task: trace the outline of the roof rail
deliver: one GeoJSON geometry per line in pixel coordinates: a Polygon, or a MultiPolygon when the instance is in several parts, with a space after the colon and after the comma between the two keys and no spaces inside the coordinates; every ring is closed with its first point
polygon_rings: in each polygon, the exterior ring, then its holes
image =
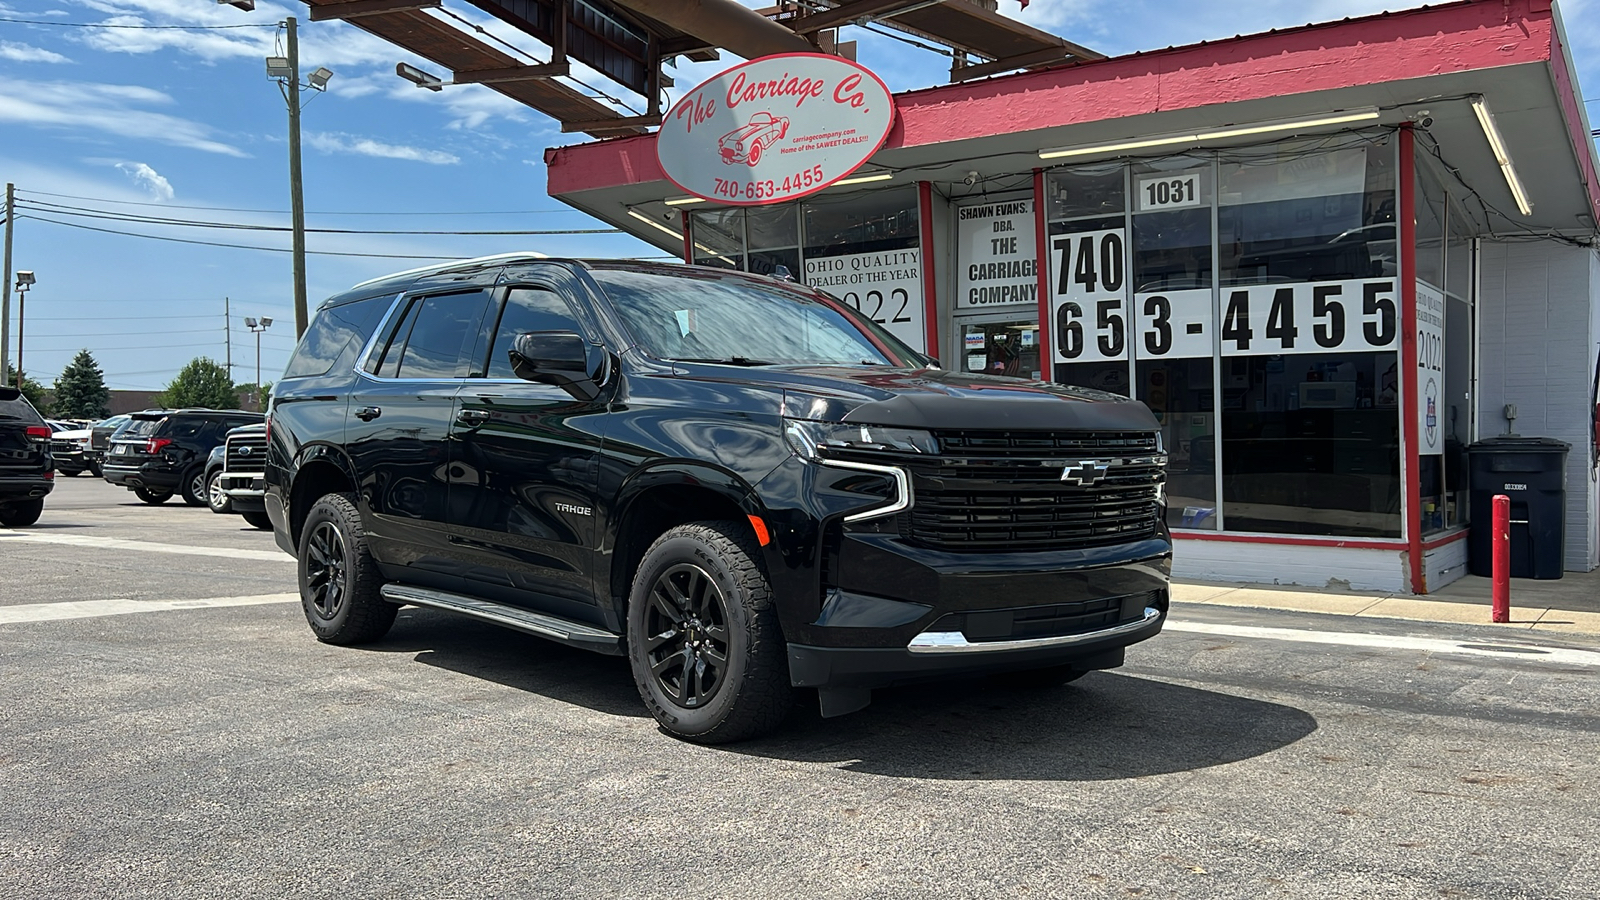
{"type": "Polygon", "coordinates": [[[361,282],[351,287],[352,290],[404,276],[417,276],[462,266],[499,261],[509,261],[517,259],[548,259],[549,255],[533,251],[519,251],[466,259],[460,259],[388,274],[361,282]]]}

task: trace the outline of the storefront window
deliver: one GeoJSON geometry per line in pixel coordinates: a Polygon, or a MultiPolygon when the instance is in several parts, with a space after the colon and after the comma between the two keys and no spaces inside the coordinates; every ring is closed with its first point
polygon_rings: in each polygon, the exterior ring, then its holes
{"type": "Polygon", "coordinates": [[[1050,173],[1046,188],[1053,212],[1065,217],[1049,222],[1046,242],[1052,338],[1053,381],[1131,396],[1128,366],[1129,352],[1127,221],[1124,207],[1127,173],[1122,167],[1108,173],[1103,166],[1081,170],[1065,169],[1050,173]]]}
{"type": "Polygon", "coordinates": [[[693,244],[696,264],[721,268],[744,269],[744,210],[735,208],[693,212],[690,216],[691,244],[693,244]]]}
{"type": "Polygon", "coordinates": [[[1135,396],[1147,404],[1160,423],[1170,460],[1168,478],[1169,526],[1210,530],[1217,529],[1213,320],[1212,166],[1209,160],[1176,158],[1135,166],[1132,173],[1134,207],[1132,248],[1134,320],[1138,337],[1132,348],[1135,360],[1135,396]]]}
{"type": "Polygon", "coordinates": [[[1393,147],[1387,141],[1350,139],[1343,148],[1321,150],[1285,145],[1269,156],[1226,162],[1220,166],[1219,210],[1222,469],[1224,523],[1228,530],[1301,534],[1400,537],[1401,505],[1398,411],[1401,387],[1398,352],[1400,322],[1393,147]]]}
{"type": "Polygon", "coordinates": [[[783,266],[792,277],[798,280],[801,275],[798,223],[798,207],[791,205],[770,207],[756,207],[746,210],[746,232],[748,249],[747,270],[757,274],[769,275],[777,273],[779,266],[783,266]]]}

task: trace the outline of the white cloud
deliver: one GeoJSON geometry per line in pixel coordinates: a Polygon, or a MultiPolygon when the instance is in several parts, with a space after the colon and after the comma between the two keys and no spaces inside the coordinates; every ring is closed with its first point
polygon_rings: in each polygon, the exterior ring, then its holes
{"type": "Polygon", "coordinates": [[[310,133],[304,140],[313,147],[326,153],[344,153],[382,158],[414,161],[438,165],[452,165],[460,162],[459,157],[446,152],[380,142],[373,139],[338,133],[310,133]]]}
{"type": "Polygon", "coordinates": [[[22,62],[69,63],[71,59],[61,54],[45,49],[36,47],[23,43],[0,40],[0,58],[22,62]]]}
{"type": "Polygon", "coordinates": [[[161,175],[148,164],[140,162],[116,162],[115,167],[127,175],[149,193],[153,199],[164,202],[174,199],[174,191],[168,179],[161,175]]]}
{"type": "Polygon", "coordinates": [[[213,139],[213,128],[199,122],[138,107],[154,105],[171,105],[174,101],[169,95],[144,87],[87,82],[50,82],[11,80],[0,96],[0,121],[58,129],[101,132],[123,138],[152,141],[238,157],[250,155],[240,149],[213,139]]]}

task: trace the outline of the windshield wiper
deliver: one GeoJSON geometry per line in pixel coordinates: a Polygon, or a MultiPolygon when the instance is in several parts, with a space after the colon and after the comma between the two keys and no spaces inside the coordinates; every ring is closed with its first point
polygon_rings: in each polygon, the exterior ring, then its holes
{"type": "Polygon", "coordinates": [[[675,361],[707,363],[754,367],[776,365],[775,362],[749,358],[741,356],[730,356],[721,358],[696,358],[682,357],[668,358],[669,361],[675,361]]]}

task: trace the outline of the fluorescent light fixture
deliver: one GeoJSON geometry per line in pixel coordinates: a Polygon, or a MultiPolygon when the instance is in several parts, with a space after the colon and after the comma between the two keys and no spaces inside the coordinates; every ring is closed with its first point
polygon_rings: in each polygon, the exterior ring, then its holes
{"type": "Polygon", "coordinates": [[[1381,115],[1376,108],[1366,108],[1323,116],[1268,122],[1202,131],[1191,134],[1169,135],[1105,144],[1041,150],[1038,155],[1042,159],[1049,159],[1116,152],[1179,144],[1191,144],[1210,140],[1287,131],[1377,119],[1381,115]]]}
{"type": "Polygon", "coordinates": [[[293,76],[293,70],[287,57],[274,56],[266,58],[266,66],[268,77],[277,78],[288,78],[293,76]]]}
{"type": "Polygon", "coordinates": [[[411,65],[402,62],[396,64],[396,75],[422,88],[438,92],[442,90],[443,82],[439,77],[411,65]]]}
{"type": "Polygon", "coordinates": [[[861,175],[857,175],[837,181],[833,186],[838,186],[891,180],[893,176],[892,173],[882,172],[877,173],[869,173],[861,175]]]}
{"type": "Polygon", "coordinates": [[[1471,101],[1471,105],[1521,214],[1525,216],[1531,216],[1533,209],[1500,134],[1493,114],[1482,95],[1474,95],[1471,101]]]}
{"type": "Polygon", "coordinates": [[[678,206],[694,204],[706,202],[704,198],[691,196],[689,197],[681,197],[662,201],[669,206],[678,206]]]}
{"type": "Polygon", "coordinates": [[[648,216],[630,208],[627,212],[629,216],[647,224],[681,241],[683,237],[681,231],[669,228],[654,220],[648,216]]]}

